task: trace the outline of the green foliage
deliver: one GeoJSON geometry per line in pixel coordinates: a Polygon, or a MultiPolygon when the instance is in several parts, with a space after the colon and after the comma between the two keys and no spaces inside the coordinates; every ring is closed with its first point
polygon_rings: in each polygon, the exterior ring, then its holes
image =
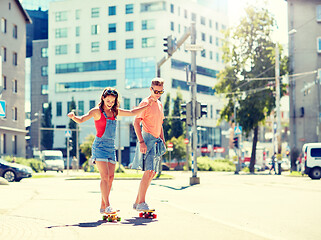
{"type": "MultiPolygon", "coordinates": [[[[170,140],[166,141],[166,146],[168,142],[174,143],[173,144],[173,150],[171,153],[171,157],[172,161],[175,157],[177,160],[181,160],[186,158],[186,145],[184,142],[184,136],[181,136],[177,138],[173,137],[170,140]]],[[[164,158],[167,160],[165,161],[169,161],[169,152],[167,151],[164,156],[164,158]]]]}
{"type": "Polygon", "coordinates": [[[171,101],[170,97],[170,93],[167,93],[164,106],[164,116],[165,118],[163,122],[164,137],[165,139],[169,139],[169,135],[171,127],[170,120],[169,115],[170,117],[170,101],[171,101]]]}
{"type": "Polygon", "coordinates": [[[174,106],[172,114],[173,117],[177,117],[178,118],[173,118],[171,122],[171,136],[169,137],[173,137],[177,138],[182,135],[184,134],[183,123],[180,119],[181,106],[182,100],[182,96],[180,92],[178,90],[177,95],[174,101],[174,106]]]}
{"type": "MultiPolygon", "coordinates": [[[[76,143],[77,136],[75,135],[77,135],[76,131],[72,131],[72,137],[71,135],[72,142],[71,147],[72,145],[72,149],[70,153],[71,156],[76,156],[76,152],[77,148],[76,146],[77,142],[76,143]]],[[[68,110],[68,112],[77,110],[76,103],[73,97],[72,96],[72,100],[70,106],[68,110]]],[[[71,119],[69,121],[68,127],[69,125],[69,129],[77,129],[78,127],[77,123],[71,119]]]]}
{"type": "Polygon", "coordinates": [[[86,136],[85,141],[80,145],[80,149],[81,151],[85,156],[87,160],[91,157],[92,153],[91,152],[92,145],[94,141],[95,137],[95,135],[93,134],[89,134],[91,135],[86,136]]]}
{"type": "MultiPolygon", "coordinates": [[[[41,145],[47,150],[51,150],[53,147],[53,143],[54,131],[52,130],[42,130],[41,133],[41,145]]],[[[42,127],[48,128],[52,128],[54,127],[52,124],[52,106],[50,102],[49,105],[44,111],[44,115],[42,118],[42,124],[41,122],[42,127]]]]}
{"type": "MultiPolygon", "coordinates": [[[[197,166],[199,171],[207,171],[230,172],[234,172],[235,170],[235,166],[232,161],[231,161],[227,159],[221,159],[213,160],[208,157],[198,157],[197,160],[197,166]]],[[[191,169],[191,161],[189,161],[189,165],[191,169]]]]}
{"type": "MultiPolygon", "coordinates": [[[[15,163],[23,165],[30,167],[31,167],[34,172],[39,172],[43,171],[44,167],[44,163],[40,160],[36,159],[28,159],[20,157],[18,157],[15,159],[15,163]]],[[[12,162],[13,160],[13,158],[9,156],[6,156],[4,159],[9,162],[12,162]]]]}

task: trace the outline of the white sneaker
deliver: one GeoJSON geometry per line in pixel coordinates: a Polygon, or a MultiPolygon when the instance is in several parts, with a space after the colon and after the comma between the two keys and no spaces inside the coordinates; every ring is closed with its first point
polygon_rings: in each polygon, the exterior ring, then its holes
{"type": "Polygon", "coordinates": [[[136,210],[139,211],[146,211],[150,210],[150,209],[147,203],[143,202],[144,203],[137,204],[136,210]]]}
{"type": "Polygon", "coordinates": [[[105,210],[106,209],[100,209],[100,214],[104,214],[105,210]]]}
{"type": "Polygon", "coordinates": [[[133,204],[133,209],[136,210],[138,204],[136,203],[133,204]]]}
{"type": "Polygon", "coordinates": [[[116,213],[116,211],[110,206],[108,206],[105,210],[106,215],[107,214],[116,213]]]}

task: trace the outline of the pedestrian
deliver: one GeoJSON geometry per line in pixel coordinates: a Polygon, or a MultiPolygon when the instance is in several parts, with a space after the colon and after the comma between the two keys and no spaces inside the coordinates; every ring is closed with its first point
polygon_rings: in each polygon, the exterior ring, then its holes
{"type": "Polygon", "coordinates": [[[73,156],[72,161],[72,169],[76,170],[75,169],[77,168],[77,161],[78,163],[76,156],[73,156]]]}
{"type": "Polygon", "coordinates": [[[142,100],[139,106],[143,106],[148,104],[148,99],[151,98],[155,100],[147,110],[137,115],[134,122],[134,126],[138,141],[136,149],[136,152],[133,163],[132,168],[136,169],[141,168],[144,172],[143,176],[140,183],[136,200],[133,205],[133,209],[138,211],[147,210],[151,210],[145,200],[146,194],[152,180],[156,174],[157,169],[159,168],[160,158],[166,151],[164,135],[162,126],[164,117],[162,103],[158,100],[164,92],[163,86],[164,84],[164,80],[160,78],[155,78],[151,80],[150,96],[142,100]]]}
{"type": "Polygon", "coordinates": [[[149,108],[153,100],[152,98],[148,98],[145,105],[131,110],[126,110],[119,108],[119,95],[116,88],[106,87],[103,91],[98,105],[90,110],[87,114],[80,116],[75,116],[74,112],[68,113],[68,117],[77,123],[82,123],[94,117],[94,121],[96,130],[96,136],[92,146],[92,159],[97,166],[101,177],[100,188],[102,197],[100,211],[101,215],[105,213],[109,214],[117,212],[111,206],[109,200],[109,195],[114,177],[115,165],[116,163],[115,146],[116,124],[117,116],[134,116],[149,108]]]}
{"type": "Polygon", "coordinates": [[[269,171],[269,174],[271,174],[271,172],[273,169],[276,175],[275,162],[275,157],[276,153],[275,152],[272,156],[271,160],[272,162],[271,163],[271,167],[269,171]]]}

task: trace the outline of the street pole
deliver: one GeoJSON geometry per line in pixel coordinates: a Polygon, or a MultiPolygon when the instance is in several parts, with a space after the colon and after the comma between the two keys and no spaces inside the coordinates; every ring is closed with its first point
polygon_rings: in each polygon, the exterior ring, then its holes
{"type": "MultiPolygon", "coordinates": [[[[234,136],[239,140],[238,137],[238,133],[235,132],[237,131],[239,127],[238,123],[236,123],[236,101],[235,99],[234,108],[234,130],[235,128],[234,132],[234,136]]],[[[240,168],[240,161],[238,151],[239,150],[235,147],[237,146],[234,146],[234,149],[237,159],[236,169],[235,174],[239,174],[240,168]]],[[[239,141],[238,142],[239,144],[239,141]]]]}
{"type": "Polygon", "coordinates": [[[79,154],[79,128],[77,123],[76,130],[76,150],[77,166],[77,172],[79,169],[79,161],[80,163],[79,154]]]}
{"type": "Polygon", "coordinates": [[[69,153],[70,149],[70,145],[69,147],[70,143],[70,138],[68,134],[67,141],[67,175],[69,175],[69,165],[70,151],[69,153]]]}
{"type": "Polygon", "coordinates": [[[321,109],[320,98],[320,76],[318,72],[317,75],[317,80],[316,78],[317,85],[317,89],[318,93],[317,91],[318,103],[318,109],[317,124],[317,128],[318,142],[320,142],[321,141],[320,130],[321,111],[320,107],[321,109]]]}
{"type": "MultiPolygon", "coordinates": [[[[200,180],[197,176],[197,153],[196,155],[197,149],[197,133],[196,102],[196,93],[197,95],[196,88],[196,51],[191,51],[191,84],[190,82],[191,87],[191,91],[192,113],[192,152],[191,150],[192,158],[192,176],[190,179],[190,185],[200,184],[200,180]]],[[[195,22],[191,22],[191,45],[195,45],[196,43],[196,29],[195,22]]]]}
{"type": "Polygon", "coordinates": [[[38,115],[38,149],[40,155],[41,149],[41,110],[39,110],[38,115]]]}
{"type": "Polygon", "coordinates": [[[121,122],[119,118],[118,123],[118,159],[119,167],[119,171],[120,173],[121,161],[121,122]]]}
{"type": "Polygon", "coordinates": [[[275,71],[276,91],[276,100],[277,120],[277,148],[278,170],[278,174],[281,175],[282,150],[282,140],[281,123],[280,104],[280,78],[279,59],[279,50],[278,45],[276,42],[275,53],[275,71]]]}

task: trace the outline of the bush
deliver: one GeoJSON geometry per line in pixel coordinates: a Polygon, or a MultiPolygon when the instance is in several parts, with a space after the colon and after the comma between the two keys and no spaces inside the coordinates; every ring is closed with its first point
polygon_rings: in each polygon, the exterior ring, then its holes
{"type": "MultiPolygon", "coordinates": [[[[15,163],[23,165],[30,167],[31,167],[34,172],[39,172],[43,171],[44,167],[44,163],[41,160],[37,159],[32,159],[34,158],[28,159],[20,157],[19,157],[15,159],[15,163]]],[[[13,158],[9,156],[5,157],[5,159],[6,161],[11,162],[13,161],[13,158]]]]}
{"type": "MultiPolygon", "coordinates": [[[[91,167],[88,163],[88,160],[83,163],[82,167],[85,172],[93,172],[98,173],[99,171],[96,164],[92,164],[91,167]]],[[[122,164],[119,168],[119,164],[117,161],[115,168],[115,173],[124,173],[125,171],[125,169],[123,165],[122,164]]]]}
{"type": "MultiPolygon", "coordinates": [[[[223,159],[213,160],[208,157],[198,157],[197,160],[197,166],[199,171],[215,171],[234,172],[235,170],[235,166],[232,162],[227,159],[223,159]]],[[[190,160],[189,165],[191,168],[191,162],[190,160]]]]}

